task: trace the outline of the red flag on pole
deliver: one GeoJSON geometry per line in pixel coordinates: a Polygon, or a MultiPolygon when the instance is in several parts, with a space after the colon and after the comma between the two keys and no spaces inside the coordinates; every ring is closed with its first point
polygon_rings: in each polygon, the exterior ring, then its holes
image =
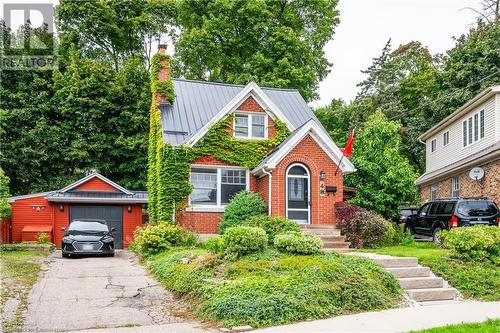
{"type": "Polygon", "coordinates": [[[343,155],[349,158],[352,153],[353,145],[354,133],[354,129],[353,129],[349,136],[348,140],[347,140],[345,148],[343,150],[343,155]]]}

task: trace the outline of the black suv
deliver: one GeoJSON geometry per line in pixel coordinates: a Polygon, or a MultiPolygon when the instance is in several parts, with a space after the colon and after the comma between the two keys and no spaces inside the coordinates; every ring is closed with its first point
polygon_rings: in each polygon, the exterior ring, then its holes
{"type": "Polygon", "coordinates": [[[498,207],[492,200],[485,198],[449,198],[447,199],[441,199],[424,204],[415,214],[408,217],[405,226],[413,234],[420,235],[431,236],[435,242],[441,242],[437,234],[440,230],[466,226],[485,225],[493,225],[498,226],[500,222],[500,215],[498,207]]]}

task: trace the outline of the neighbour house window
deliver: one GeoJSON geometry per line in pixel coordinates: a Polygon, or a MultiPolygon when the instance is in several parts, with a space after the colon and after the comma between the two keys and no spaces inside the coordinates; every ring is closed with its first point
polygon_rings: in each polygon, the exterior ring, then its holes
{"type": "Polygon", "coordinates": [[[234,119],[234,136],[241,138],[266,138],[265,124],[267,114],[238,113],[236,113],[234,119]]]}
{"type": "Polygon", "coordinates": [[[467,119],[463,121],[462,127],[463,137],[463,147],[474,143],[484,138],[485,134],[485,115],[484,110],[479,111],[481,112],[476,113],[467,119]]]}
{"type": "Polygon", "coordinates": [[[460,193],[460,186],[459,177],[457,176],[455,177],[453,177],[451,181],[452,193],[452,197],[459,197],[460,193]]]}
{"type": "Polygon", "coordinates": [[[443,146],[445,146],[449,144],[449,131],[448,131],[444,133],[443,136],[443,146]]]}
{"type": "Polygon", "coordinates": [[[437,196],[438,188],[437,184],[432,184],[431,187],[431,200],[433,200],[433,201],[437,199],[437,196]]]}
{"type": "Polygon", "coordinates": [[[227,204],[237,192],[244,190],[248,190],[247,174],[247,170],[243,169],[237,169],[221,167],[192,167],[190,177],[193,188],[190,198],[190,204],[193,206],[202,206],[206,205],[219,206],[223,206],[227,204]]]}
{"type": "Polygon", "coordinates": [[[435,139],[434,138],[431,142],[431,152],[435,152],[436,150],[437,144],[437,140],[435,139]]]}

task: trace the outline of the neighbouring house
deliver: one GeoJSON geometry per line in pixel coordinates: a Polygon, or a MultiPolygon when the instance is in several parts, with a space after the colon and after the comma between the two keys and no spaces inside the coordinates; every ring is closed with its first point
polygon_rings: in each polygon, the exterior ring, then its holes
{"type": "Polygon", "coordinates": [[[175,219],[177,223],[188,229],[201,233],[217,233],[220,221],[226,205],[237,192],[244,190],[260,193],[267,204],[269,215],[283,216],[303,224],[335,224],[337,220],[334,204],[343,200],[343,176],[356,171],[353,165],[346,156],[341,161],[342,153],[297,90],[259,87],[255,82],[244,85],[239,85],[170,78],[170,59],[165,53],[165,49],[160,46],[160,52],[153,60],[152,81],[153,99],[149,154],[148,190],[150,199],[149,210],[151,220],[175,219]]]}
{"type": "Polygon", "coordinates": [[[59,246],[64,233],[60,228],[68,226],[71,221],[81,219],[105,219],[110,226],[116,228],[114,235],[116,248],[128,247],[133,238],[133,231],[143,223],[143,207],[148,201],[147,191],[131,191],[126,189],[97,173],[93,173],[62,189],[53,191],[12,197],[8,200],[12,206],[12,214],[9,222],[11,234],[9,238],[12,242],[29,241],[35,241],[39,233],[47,233],[53,243],[59,246]]]}
{"type": "Polygon", "coordinates": [[[426,172],[417,179],[416,183],[420,190],[421,202],[447,197],[488,197],[500,204],[500,86],[493,86],[481,92],[460,108],[420,136],[419,140],[426,145],[426,172]]]}

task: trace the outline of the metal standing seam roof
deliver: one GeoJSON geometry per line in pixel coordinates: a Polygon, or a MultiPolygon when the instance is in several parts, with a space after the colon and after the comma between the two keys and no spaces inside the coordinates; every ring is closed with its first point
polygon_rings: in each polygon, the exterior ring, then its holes
{"type": "Polygon", "coordinates": [[[132,194],[126,194],[121,192],[105,191],[91,191],[76,190],[72,191],[64,192],[57,191],[50,194],[46,196],[47,200],[55,202],[64,201],[82,201],[111,202],[147,203],[148,199],[148,193],[145,191],[132,191],[132,194]]]}
{"type": "MultiPolygon", "coordinates": [[[[173,79],[175,98],[173,105],[164,105],[160,106],[162,118],[163,140],[173,145],[177,145],[184,144],[208,122],[236,96],[240,92],[246,87],[243,85],[238,85],[180,79],[173,79]]],[[[300,94],[296,89],[262,88],[263,91],[276,106],[287,118],[296,129],[312,118],[321,125],[310,108],[300,94]]]]}

